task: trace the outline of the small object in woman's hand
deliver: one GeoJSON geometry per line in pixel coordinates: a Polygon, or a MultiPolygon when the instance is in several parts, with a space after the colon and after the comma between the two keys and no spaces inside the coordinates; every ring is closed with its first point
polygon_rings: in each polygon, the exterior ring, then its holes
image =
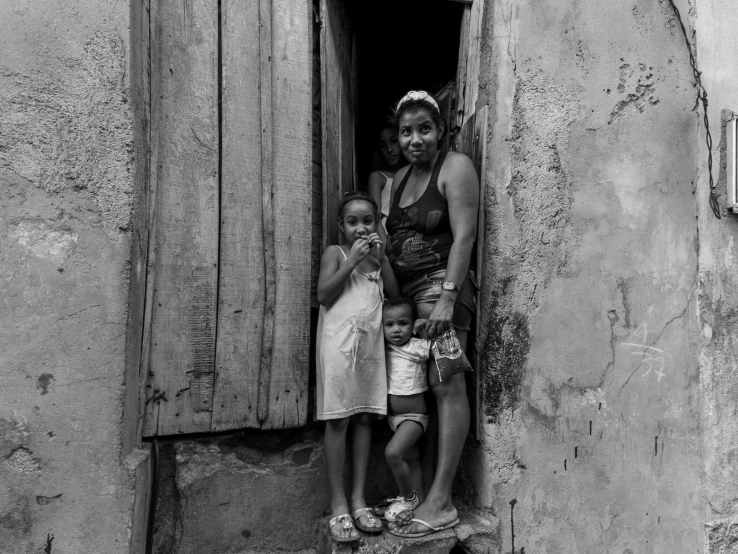
{"type": "Polygon", "coordinates": [[[449,327],[444,333],[435,337],[432,341],[431,349],[438,370],[440,382],[448,378],[457,373],[461,373],[465,371],[474,371],[464,352],[453,328],[449,327]]]}

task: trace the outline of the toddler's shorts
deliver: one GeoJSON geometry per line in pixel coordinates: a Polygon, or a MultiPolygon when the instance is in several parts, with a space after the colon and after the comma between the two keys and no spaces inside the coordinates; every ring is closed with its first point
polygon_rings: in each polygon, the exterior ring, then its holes
{"type": "Polygon", "coordinates": [[[406,421],[411,421],[421,425],[424,434],[426,432],[428,425],[428,414],[423,414],[405,413],[407,414],[392,415],[388,415],[388,422],[392,431],[395,432],[400,425],[406,421]]]}

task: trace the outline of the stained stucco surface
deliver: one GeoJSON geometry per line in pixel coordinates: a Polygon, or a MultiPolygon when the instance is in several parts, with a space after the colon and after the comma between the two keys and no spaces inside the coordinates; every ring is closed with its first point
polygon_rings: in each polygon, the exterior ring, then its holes
{"type": "Polygon", "coordinates": [[[502,2],[486,2],[484,50],[490,57],[490,151],[486,184],[490,246],[485,275],[490,284],[485,298],[487,354],[484,363],[485,432],[480,450],[467,453],[465,466],[473,475],[480,501],[501,519],[503,552],[580,552],[701,552],[703,539],[702,484],[697,252],[698,236],[695,201],[697,116],[686,47],[668,2],[502,2]]]}
{"type": "MultiPolygon", "coordinates": [[[[736,437],[738,433],[738,419],[736,415],[738,392],[736,341],[738,334],[738,297],[735,247],[738,236],[738,220],[725,209],[721,220],[715,219],[708,205],[707,149],[704,142],[705,128],[701,125],[699,148],[700,174],[698,196],[700,223],[700,287],[699,306],[702,326],[700,360],[702,368],[703,426],[704,430],[703,443],[705,478],[705,515],[706,551],[712,554],[738,551],[738,474],[736,468],[736,437]]],[[[703,72],[702,79],[709,98],[709,121],[715,147],[714,174],[721,205],[725,206],[724,131],[720,118],[738,111],[738,54],[735,47],[735,29],[738,24],[738,9],[733,4],[706,0],[698,3],[695,24],[697,33],[698,63],[703,72]]]]}
{"type": "Polygon", "coordinates": [[[132,114],[129,103],[128,46],[129,2],[112,0],[52,1],[0,2],[0,330],[0,552],[18,554],[29,552],[77,553],[128,552],[133,461],[127,465],[121,447],[123,372],[128,286],[129,228],[132,200],[132,114]]]}

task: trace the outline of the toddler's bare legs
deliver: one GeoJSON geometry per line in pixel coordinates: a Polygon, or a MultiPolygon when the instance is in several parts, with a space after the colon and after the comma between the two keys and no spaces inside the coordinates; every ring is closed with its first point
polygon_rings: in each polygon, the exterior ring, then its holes
{"type": "MultiPolygon", "coordinates": [[[[350,418],[343,418],[326,421],[324,440],[324,452],[327,475],[331,492],[331,518],[348,513],[349,509],[343,483],[343,470],[345,461],[346,433],[350,418]]],[[[349,531],[336,524],[333,531],[340,537],[346,538],[358,536],[358,532],[354,530],[349,531]]]]}
{"type": "Polygon", "coordinates": [[[423,496],[423,478],[418,455],[415,445],[422,435],[423,430],[420,425],[412,421],[405,421],[397,428],[393,437],[388,444],[385,451],[385,456],[398,485],[400,494],[407,499],[412,498],[414,491],[423,496]]]}
{"type": "Polygon", "coordinates": [[[419,502],[423,502],[426,496],[425,492],[423,470],[420,460],[420,449],[416,446],[407,451],[405,455],[405,461],[407,462],[410,472],[410,480],[411,486],[418,496],[419,502]]]}

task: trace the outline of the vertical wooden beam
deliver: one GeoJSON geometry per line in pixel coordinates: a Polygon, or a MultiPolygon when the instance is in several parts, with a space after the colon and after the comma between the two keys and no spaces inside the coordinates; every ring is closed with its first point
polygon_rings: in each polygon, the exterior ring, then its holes
{"type": "Polygon", "coordinates": [[[324,187],[323,192],[323,249],[332,244],[337,244],[339,240],[336,209],[344,192],[355,189],[355,167],[354,158],[355,138],[354,125],[356,114],[355,98],[357,93],[355,75],[355,41],[348,17],[338,0],[321,0],[321,82],[323,117],[321,122],[323,146],[322,166],[324,187]]]}
{"type": "Polygon", "coordinates": [[[307,416],[310,321],[311,229],[312,190],[311,179],[312,147],[312,2],[308,0],[272,0],[272,70],[273,156],[272,173],[273,177],[274,251],[276,286],[272,359],[268,392],[269,404],[268,418],[262,421],[262,428],[287,428],[305,424],[307,416]]]}
{"type": "Polygon", "coordinates": [[[134,112],[134,157],[135,161],[133,217],[131,259],[131,277],[129,291],[129,311],[127,324],[124,416],[123,433],[123,453],[129,452],[140,444],[145,399],[143,395],[146,375],[142,370],[142,353],[143,325],[146,302],[147,258],[150,221],[147,217],[150,163],[150,101],[149,4],[149,0],[134,0],[131,4],[131,101],[134,112]]]}
{"type": "Polygon", "coordinates": [[[321,57],[321,96],[322,116],[321,125],[322,139],[323,223],[322,251],[332,244],[337,242],[338,225],[335,221],[335,210],[340,200],[340,182],[338,178],[340,165],[340,137],[337,122],[339,118],[341,97],[336,90],[336,83],[331,80],[337,75],[338,64],[336,46],[333,36],[335,32],[336,17],[333,13],[333,0],[320,0],[321,35],[320,39],[321,57]]]}
{"type": "MultiPolygon", "coordinates": [[[[262,126],[262,95],[264,88],[261,78],[263,65],[261,55],[262,39],[259,1],[221,0],[221,57],[222,61],[221,106],[222,113],[221,212],[221,235],[218,324],[212,423],[212,431],[260,426],[257,414],[266,292],[266,280],[263,217],[262,134],[267,135],[262,126]]],[[[271,86],[266,86],[266,92],[271,95],[271,86]]]]}
{"type": "Polygon", "coordinates": [[[462,21],[457,81],[459,85],[459,91],[457,105],[457,123],[460,128],[475,114],[479,90],[479,81],[482,29],[485,0],[475,0],[470,6],[465,6],[462,21]]]}
{"type": "Polygon", "coordinates": [[[154,78],[155,70],[160,64],[160,51],[157,46],[159,29],[158,24],[159,0],[152,0],[149,4],[149,88],[150,101],[149,138],[150,152],[148,182],[146,205],[148,228],[146,270],[146,293],[143,322],[141,360],[140,364],[139,399],[141,410],[140,433],[144,436],[156,435],[156,430],[151,418],[158,411],[150,399],[154,387],[153,372],[150,367],[151,359],[151,339],[156,269],[156,242],[158,190],[159,145],[157,120],[161,109],[161,92],[160,81],[154,78]]]}
{"type": "Polygon", "coordinates": [[[467,83],[467,65],[469,46],[469,39],[471,12],[471,5],[465,5],[462,16],[460,32],[459,51],[457,66],[457,97],[455,127],[460,130],[465,122],[464,115],[464,100],[467,83]]]}
{"type": "Polygon", "coordinates": [[[158,0],[154,49],[158,49],[156,65],[152,67],[152,85],[158,96],[152,116],[155,134],[157,196],[156,223],[156,282],[153,287],[149,374],[151,387],[147,389],[145,435],[162,435],[210,430],[214,370],[218,257],[219,167],[218,84],[218,0],[158,0]]]}
{"type": "Polygon", "coordinates": [[[274,342],[274,331],[276,303],[276,277],[275,242],[273,200],[273,110],[272,97],[273,91],[272,58],[274,51],[272,41],[272,0],[259,0],[260,31],[259,35],[260,51],[261,126],[262,138],[261,142],[262,218],[265,277],[265,299],[263,310],[262,343],[261,364],[259,376],[257,417],[260,424],[268,418],[270,375],[274,342]]]}

